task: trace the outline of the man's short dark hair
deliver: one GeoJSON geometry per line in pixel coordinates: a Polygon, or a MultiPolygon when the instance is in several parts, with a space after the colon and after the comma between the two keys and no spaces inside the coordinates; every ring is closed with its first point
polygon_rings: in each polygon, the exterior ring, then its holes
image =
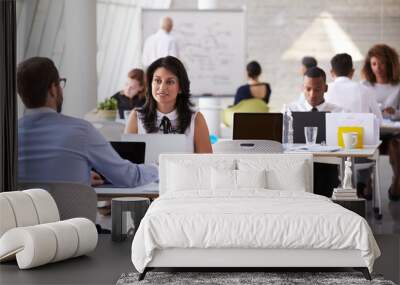
{"type": "Polygon", "coordinates": [[[324,71],[321,68],[317,67],[313,67],[311,68],[310,68],[305,72],[304,76],[306,76],[310,78],[317,78],[322,77],[325,83],[326,81],[326,75],[324,71]]]}
{"type": "Polygon", "coordinates": [[[302,61],[302,65],[303,65],[308,69],[312,67],[316,67],[317,65],[317,61],[314,57],[308,56],[304,56],[306,57],[303,57],[302,61]]]}
{"type": "Polygon", "coordinates": [[[252,61],[247,64],[247,71],[248,77],[255,79],[256,78],[261,74],[262,70],[260,64],[256,61],[252,61]]]}
{"type": "Polygon", "coordinates": [[[22,101],[27,108],[36,108],[44,106],[46,102],[48,90],[52,83],[59,84],[59,72],[51,59],[43,57],[32,57],[20,63],[17,69],[17,91],[20,96],[22,101]]]}
{"type": "Polygon", "coordinates": [[[353,69],[353,65],[352,58],[349,54],[345,53],[340,53],[342,54],[336,54],[331,60],[331,67],[336,76],[349,76],[353,69]]]}

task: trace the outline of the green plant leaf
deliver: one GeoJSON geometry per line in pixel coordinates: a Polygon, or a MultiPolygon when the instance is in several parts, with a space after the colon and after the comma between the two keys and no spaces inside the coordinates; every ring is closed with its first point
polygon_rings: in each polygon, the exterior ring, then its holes
{"type": "Polygon", "coordinates": [[[117,110],[117,101],[113,98],[106,98],[104,101],[99,103],[98,105],[98,109],[101,110],[117,110]]]}

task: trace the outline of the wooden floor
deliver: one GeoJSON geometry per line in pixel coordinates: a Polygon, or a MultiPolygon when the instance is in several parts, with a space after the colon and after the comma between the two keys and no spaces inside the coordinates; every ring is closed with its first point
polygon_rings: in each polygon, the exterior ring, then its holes
{"type": "Polygon", "coordinates": [[[374,233],[379,234],[396,234],[400,235],[400,201],[393,202],[388,199],[388,190],[390,186],[392,177],[392,170],[389,165],[388,156],[380,156],[380,174],[382,206],[383,206],[382,210],[383,216],[381,220],[375,219],[372,211],[371,202],[368,203],[367,210],[367,219],[374,233]]]}
{"type": "Polygon", "coordinates": [[[388,199],[388,191],[393,174],[388,161],[388,156],[380,156],[380,178],[381,186],[382,210],[383,216],[381,220],[377,220],[372,210],[371,202],[368,202],[367,207],[367,220],[376,238],[382,253],[381,257],[375,263],[374,271],[383,274],[385,278],[393,281],[397,284],[400,284],[400,201],[393,202],[388,199]]]}

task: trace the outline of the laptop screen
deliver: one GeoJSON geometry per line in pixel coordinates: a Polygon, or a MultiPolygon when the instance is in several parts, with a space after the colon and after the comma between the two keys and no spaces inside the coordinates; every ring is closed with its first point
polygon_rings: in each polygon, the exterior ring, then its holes
{"type": "Polygon", "coordinates": [[[326,112],[292,112],[293,120],[293,139],[294,143],[305,143],[304,127],[308,126],[313,127],[318,127],[316,143],[321,143],[322,141],[326,141],[326,120],[325,116],[326,112]]]}
{"type": "Polygon", "coordinates": [[[234,113],[233,134],[233,139],[236,140],[240,139],[243,140],[271,140],[276,141],[282,143],[283,114],[279,113],[234,113]]]}
{"type": "Polygon", "coordinates": [[[145,161],[145,150],[146,146],[145,142],[129,142],[117,141],[113,141],[109,143],[121,157],[122,158],[130,161],[133,163],[139,164],[143,164],[145,161]]]}
{"type": "Polygon", "coordinates": [[[145,163],[153,163],[158,162],[159,155],[163,153],[182,153],[187,152],[186,137],[184,134],[123,134],[121,140],[125,142],[131,141],[132,142],[146,142],[146,148],[145,163]]]}

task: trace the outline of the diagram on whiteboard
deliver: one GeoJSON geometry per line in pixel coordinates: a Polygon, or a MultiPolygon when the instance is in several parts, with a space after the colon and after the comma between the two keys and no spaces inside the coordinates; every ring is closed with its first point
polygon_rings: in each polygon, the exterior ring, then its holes
{"type": "Polygon", "coordinates": [[[159,19],[165,16],[171,17],[174,22],[173,34],[178,41],[180,58],[188,70],[192,94],[197,95],[208,93],[217,95],[226,94],[234,94],[239,85],[243,84],[245,80],[245,31],[244,16],[242,11],[201,11],[193,10],[173,11],[151,10],[143,10],[142,17],[143,40],[158,30],[159,19]]]}

